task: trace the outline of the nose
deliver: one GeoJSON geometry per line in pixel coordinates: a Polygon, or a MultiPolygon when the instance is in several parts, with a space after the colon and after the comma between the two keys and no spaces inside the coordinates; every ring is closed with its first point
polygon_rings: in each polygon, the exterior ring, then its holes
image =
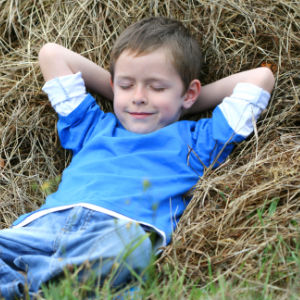
{"type": "Polygon", "coordinates": [[[147,102],[147,97],[146,93],[145,88],[141,86],[137,86],[134,91],[133,100],[132,100],[134,104],[138,105],[142,104],[146,104],[147,102]]]}

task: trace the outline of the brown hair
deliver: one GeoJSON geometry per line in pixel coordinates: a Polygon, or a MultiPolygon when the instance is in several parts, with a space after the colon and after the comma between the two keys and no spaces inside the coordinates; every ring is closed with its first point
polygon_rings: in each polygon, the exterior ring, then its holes
{"type": "Polygon", "coordinates": [[[170,51],[172,63],[182,79],[186,91],[192,79],[198,79],[200,74],[202,57],[200,48],[198,43],[192,36],[188,30],[179,21],[163,17],[150,17],[133,24],[123,31],[116,41],[112,51],[110,63],[110,71],[113,81],[115,63],[124,50],[129,50],[138,55],[146,54],[161,47],[165,47],[170,51]]]}

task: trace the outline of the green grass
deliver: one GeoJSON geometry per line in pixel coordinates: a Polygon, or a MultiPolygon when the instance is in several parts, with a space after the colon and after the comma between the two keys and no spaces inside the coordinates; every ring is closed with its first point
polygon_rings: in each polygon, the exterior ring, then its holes
{"type": "MultiPolygon", "coordinates": [[[[155,278],[148,279],[143,286],[137,285],[138,289],[134,291],[130,291],[131,287],[136,285],[129,285],[128,287],[118,290],[111,289],[107,283],[102,286],[87,283],[78,285],[72,276],[68,276],[57,283],[53,283],[43,287],[43,296],[39,299],[87,299],[90,292],[94,292],[93,299],[123,299],[138,299],[158,299],[162,300],[175,299],[173,300],[189,299],[193,300],[200,299],[254,299],[258,300],[269,299],[299,299],[296,283],[290,287],[289,291],[275,289],[273,290],[266,288],[267,284],[261,285],[257,283],[250,283],[246,281],[237,283],[232,280],[226,281],[222,275],[214,282],[209,282],[206,286],[202,287],[191,281],[186,280],[184,273],[180,275],[175,271],[166,274],[162,279],[158,274],[155,278]]],[[[299,276],[294,279],[299,281],[299,276]]]]}
{"type": "Polygon", "coordinates": [[[233,275],[226,279],[223,274],[219,272],[217,276],[213,277],[214,271],[210,264],[207,270],[210,280],[205,283],[195,280],[188,279],[184,270],[169,267],[166,263],[160,273],[153,263],[147,270],[147,280],[143,281],[142,278],[135,274],[136,281],[120,289],[114,289],[110,287],[111,278],[107,278],[100,286],[100,280],[91,273],[91,277],[85,282],[79,283],[77,279],[79,269],[70,273],[68,270],[59,280],[53,281],[43,286],[38,299],[66,299],[70,300],[81,299],[122,299],[143,299],[176,300],[189,299],[193,300],[202,299],[218,299],[222,300],[233,299],[252,299],[259,300],[288,299],[293,300],[300,299],[300,240],[295,241],[296,247],[292,249],[283,257],[280,249],[284,241],[279,237],[277,243],[271,247],[266,247],[261,256],[257,258],[259,260],[261,267],[258,273],[250,280],[245,278],[243,271],[243,264],[241,264],[239,275],[233,275]],[[281,273],[279,267],[283,260],[291,266],[291,274],[281,273]],[[294,272],[296,264],[298,272],[294,272]]]}

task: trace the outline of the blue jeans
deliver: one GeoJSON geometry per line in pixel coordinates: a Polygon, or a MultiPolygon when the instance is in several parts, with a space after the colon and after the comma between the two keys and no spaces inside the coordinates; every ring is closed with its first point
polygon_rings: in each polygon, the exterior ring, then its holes
{"type": "Polygon", "coordinates": [[[0,230],[0,298],[11,299],[22,296],[26,284],[31,295],[35,294],[42,284],[62,273],[65,268],[76,266],[83,267],[78,280],[82,280],[92,272],[103,279],[110,274],[113,266],[119,266],[112,280],[113,287],[125,283],[131,279],[132,270],[138,274],[142,273],[150,263],[152,254],[152,247],[150,239],[140,225],[113,217],[82,207],[76,207],[66,210],[54,212],[39,218],[24,227],[0,230]]]}

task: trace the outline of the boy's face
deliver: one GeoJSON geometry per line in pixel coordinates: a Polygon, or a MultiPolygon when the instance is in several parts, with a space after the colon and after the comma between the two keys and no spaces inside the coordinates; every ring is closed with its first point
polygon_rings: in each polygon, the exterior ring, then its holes
{"type": "Polygon", "coordinates": [[[149,133],[166,126],[178,120],[180,116],[181,110],[185,105],[185,96],[183,92],[184,87],[181,79],[168,57],[168,51],[162,48],[160,48],[148,54],[136,56],[127,50],[122,53],[116,62],[113,85],[114,97],[114,111],[121,124],[128,130],[137,133],[149,133]]]}

